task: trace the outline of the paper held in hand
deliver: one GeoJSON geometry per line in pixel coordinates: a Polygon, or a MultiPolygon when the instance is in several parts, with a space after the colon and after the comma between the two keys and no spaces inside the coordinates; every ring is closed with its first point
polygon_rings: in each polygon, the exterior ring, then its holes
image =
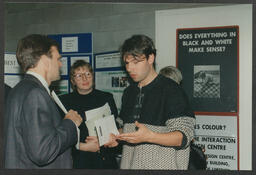
{"type": "Polygon", "coordinates": [[[95,125],[97,132],[99,141],[99,145],[101,146],[108,142],[110,138],[109,137],[112,132],[114,135],[118,135],[119,133],[119,132],[116,126],[115,119],[113,115],[110,116],[107,116],[99,119],[95,121],[95,125]]]}
{"type": "MultiPolygon", "coordinates": [[[[62,103],[59,99],[55,92],[52,90],[51,95],[52,97],[56,103],[62,110],[65,114],[67,114],[67,110],[66,109],[62,103]]],[[[77,126],[76,129],[77,127],[78,140],[76,146],[77,149],[79,149],[80,139],[80,130],[77,126]]]]}
{"type": "Polygon", "coordinates": [[[97,119],[104,118],[102,117],[111,115],[111,111],[109,106],[107,102],[104,106],[97,108],[91,110],[85,111],[86,120],[85,123],[87,127],[89,132],[89,136],[97,136],[97,134],[95,128],[95,123],[94,123],[97,119]]]}
{"type": "Polygon", "coordinates": [[[89,136],[98,136],[100,146],[101,146],[108,142],[110,133],[117,134],[119,134],[118,130],[116,126],[114,117],[115,116],[111,115],[111,111],[108,103],[107,102],[104,106],[90,110],[85,112],[86,120],[87,121],[85,123],[87,127],[89,132],[89,136]]]}

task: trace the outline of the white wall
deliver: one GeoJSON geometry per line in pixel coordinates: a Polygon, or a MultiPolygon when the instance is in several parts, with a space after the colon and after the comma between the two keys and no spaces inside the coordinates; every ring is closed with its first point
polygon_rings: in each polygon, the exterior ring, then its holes
{"type": "Polygon", "coordinates": [[[156,11],[156,46],[157,50],[156,69],[158,71],[163,67],[167,65],[176,65],[176,29],[179,28],[212,27],[218,26],[239,25],[239,75],[239,111],[239,138],[240,146],[239,144],[240,154],[240,170],[252,170],[252,5],[245,4],[241,5],[237,5],[217,7],[199,8],[172,10],[168,10],[156,11]]]}

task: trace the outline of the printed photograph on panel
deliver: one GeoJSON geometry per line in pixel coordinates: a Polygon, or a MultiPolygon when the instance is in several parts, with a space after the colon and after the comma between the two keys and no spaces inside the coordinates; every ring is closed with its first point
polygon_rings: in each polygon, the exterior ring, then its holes
{"type": "Polygon", "coordinates": [[[119,77],[112,77],[112,87],[120,87],[120,82],[119,77]]]}
{"type": "Polygon", "coordinates": [[[194,89],[193,94],[194,98],[220,98],[220,66],[218,65],[194,65],[194,89]]]}

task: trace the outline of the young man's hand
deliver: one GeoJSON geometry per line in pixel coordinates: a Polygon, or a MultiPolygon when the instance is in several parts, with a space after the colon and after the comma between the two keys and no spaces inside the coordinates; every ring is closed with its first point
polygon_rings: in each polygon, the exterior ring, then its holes
{"type": "Polygon", "coordinates": [[[150,138],[153,136],[153,132],[146,127],[145,125],[140,123],[136,121],[135,124],[135,126],[139,129],[135,132],[121,134],[117,136],[117,139],[125,141],[131,143],[135,143],[150,142],[150,138]]]}
{"type": "Polygon", "coordinates": [[[110,135],[109,142],[105,144],[104,143],[104,147],[115,147],[119,144],[117,140],[117,136],[111,133],[110,135]]]}

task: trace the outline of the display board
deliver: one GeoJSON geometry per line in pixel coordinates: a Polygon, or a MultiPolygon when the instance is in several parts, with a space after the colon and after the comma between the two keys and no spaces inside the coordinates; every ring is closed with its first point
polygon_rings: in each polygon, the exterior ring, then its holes
{"type": "MultiPolygon", "coordinates": [[[[88,62],[93,66],[92,59],[93,54],[92,47],[92,33],[83,33],[79,34],[69,34],[47,35],[49,37],[56,40],[60,47],[59,51],[62,56],[61,60],[62,64],[60,71],[61,79],[51,83],[50,89],[55,91],[57,95],[65,94],[71,92],[71,87],[69,79],[69,71],[70,67],[75,61],[80,59],[84,60],[88,62]]],[[[5,64],[4,69],[5,79],[5,83],[12,87],[13,87],[21,80],[23,75],[19,65],[16,59],[15,53],[5,53],[5,64]]]]}
{"type": "Polygon", "coordinates": [[[188,95],[192,108],[196,114],[195,137],[196,143],[205,148],[207,157],[207,170],[239,170],[239,127],[238,123],[239,117],[239,26],[223,26],[221,27],[184,28],[176,29],[177,48],[176,57],[176,65],[182,73],[183,77],[181,85],[188,95]]]}
{"type": "Polygon", "coordinates": [[[238,170],[239,164],[239,151],[238,147],[239,143],[238,134],[238,116],[206,116],[198,115],[196,116],[195,135],[195,143],[206,149],[204,150],[207,157],[207,170],[238,170]]]}
{"type": "Polygon", "coordinates": [[[23,76],[22,71],[18,63],[16,58],[16,54],[14,53],[5,53],[4,58],[4,82],[11,87],[13,87],[21,80],[23,76]]]}
{"type": "Polygon", "coordinates": [[[239,26],[224,26],[222,27],[194,28],[189,28],[177,29],[177,67],[181,70],[183,77],[182,86],[188,95],[194,110],[197,114],[206,113],[216,115],[223,115],[224,112],[227,115],[236,115],[238,112],[239,97],[238,93],[239,77],[239,45],[238,47],[239,39],[239,26]]]}
{"type": "Polygon", "coordinates": [[[77,34],[52,34],[47,36],[49,37],[56,40],[59,43],[60,51],[61,54],[65,54],[84,53],[93,53],[92,46],[92,33],[81,33],[77,34]]]}
{"type": "Polygon", "coordinates": [[[112,52],[107,52],[94,54],[94,60],[95,66],[94,64],[95,76],[95,87],[100,90],[112,93],[117,107],[119,112],[121,108],[121,100],[123,92],[123,91],[129,84],[129,79],[124,67],[120,58],[120,53],[116,51],[112,52]]]}
{"type": "Polygon", "coordinates": [[[65,34],[49,35],[47,36],[53,39],[54,39],[58,42],[60,49],[60,54],[62,55],[61,62],[62,60],[62,65],[60,73],[61,73],[61,79],[57,81],[52,83],[50,87],[52,89],[55,91],[57,95],[60,95],[68,93],[72,91],[69,79],[70,79],[69,75],[69,71],[72,64],[77,60],[84,60],[88,62],[93,66],[92,59],[93,54],[92,45],[92,33],[81,33],[79,34],[65,34]]]}

